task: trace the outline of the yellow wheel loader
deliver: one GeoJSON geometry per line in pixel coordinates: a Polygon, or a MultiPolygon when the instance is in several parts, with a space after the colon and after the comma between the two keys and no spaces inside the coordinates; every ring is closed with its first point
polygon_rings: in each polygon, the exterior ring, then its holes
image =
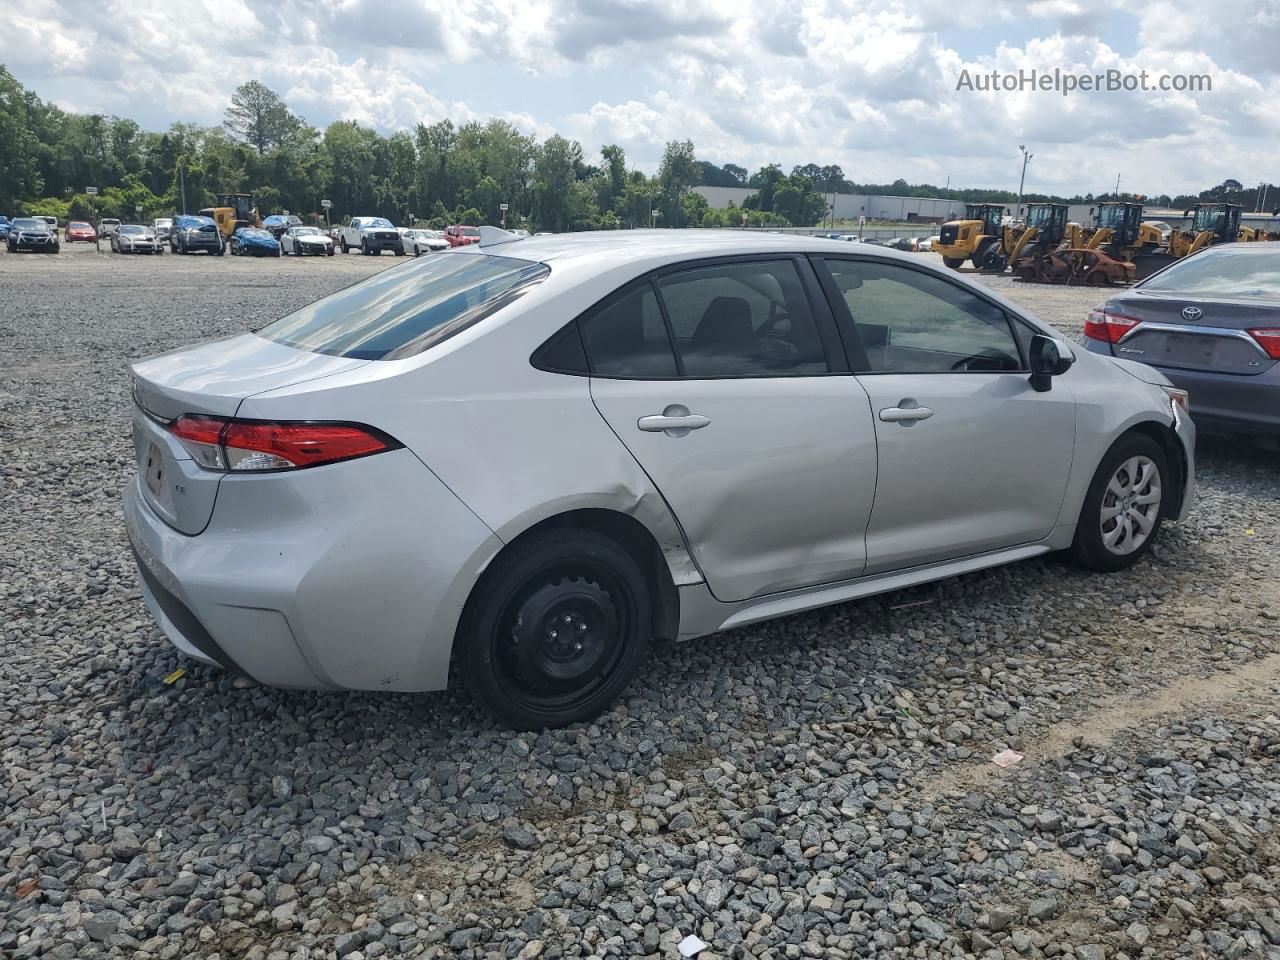
{"type": "Polygon", "coordinates": [[[1176,228],[1171,232],[1165,249],[1133,256],[1139,280],[1177,260],[1192,255],[1212,245],[1235,242],[1240,238],[1240,221],[1242,206],[1235,204],[1214,203],[1210,204],[1196,204],[1183,213],[1192,220],[1189,228],[1176,228]]]}
{"type": "Polygon", "coordinates": [[[1150,253],[1159,249],[1163,243],[1162,231],[1155,225],[1142,222],[1143,204],[1135,202],[1102,202],[1096,206],[1093,232],[1082,246],[1087,249],[1100,250],[1114,259],[1132,262],[1136,255],[1150,253]]]}
{"type": "Polygon", "coordinates": [[[1062,245],[1064,240],[1068,238],[1067,205],[1051,203],[1029,204],[1025,223],[1022,228],[1011,227],[1006,232],[1006,238],[1002,250],[989,252],[982,269],[994,272],[1001,272],[1010,265],[1016,273],[1027,265],[1026,261],[1045,256],[1062,245]]]}
{"type": "Polygon", "coordinates": [[[217,206],[200,210],[199,214],[213,219],[225,239],[229,239],[239,227],[262,227],[262,221],[257,208],[252,205],[252,198],[250,194],[230,193],[219,195],[217,206]]]}
{"type": "Polygon", "coordinates": [[[1001,204],[966,204],[965,219],[945,222],[940,229],[940,240],[931,248],[942,255],[946,266],[957,270],[967,259],[976,267],[980,267],[992,245],[1001,246],[1005,240],[1001,225],[1006,208],[1001,204]]]}

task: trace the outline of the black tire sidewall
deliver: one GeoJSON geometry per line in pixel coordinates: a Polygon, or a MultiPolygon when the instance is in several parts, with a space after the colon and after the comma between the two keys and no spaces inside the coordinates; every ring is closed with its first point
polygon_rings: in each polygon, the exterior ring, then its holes
{"type": "Polygon", "coordinates": [[[1171,474],[1167,456],[1160,444],[1146,434],[1130,433],[1120,438],[1102,459],[1089,486],[1078,520],[1072,551],[1074,559],[1083,566],[1101,572],[1115,572],[1133,565],[1149,550],[1159,535],[1172,493],[1171,474]],[[1103,543],[1100,521],[1100,512],[1107,485],[1121,463],[1137,455],[1148,456],[1159,468],[1162,495],[1160,512],[1151,534],[1139,548],[1130,554],[1118,555],[1108,550],[1103,543]]]}
{"type": "Polygon", "coordinates": [[[547,530],[511,547],[486,571],[468,605],[459,637],[459,662],[463,680],[474,697],[502,722],[521,731],[555,728],[590,720],[611,705],[624,691],[646,658],[652,631],[650,587],[638,563],[622,546],[604,535],[584,530],[547,530]],[[572,710],[536,709],[514,702],[498,676],[491,639],[512,593],[530,574],[553,562],[583,559],[605,565],[630,594],[626,600],[631,628],[624,640],[624,650],[611,678],[589,701],[572,710]]]}

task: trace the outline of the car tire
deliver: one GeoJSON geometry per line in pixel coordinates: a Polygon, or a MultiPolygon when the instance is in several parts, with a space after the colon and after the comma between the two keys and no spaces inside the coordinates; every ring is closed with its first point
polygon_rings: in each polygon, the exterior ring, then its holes
{"type": "Polygon", "coordinates": [[[343,254],[347,254],[350,252],[348,244],[344,236],[341,241],[341,246],[343,254]]]}
{"type": "Polygon", "coordinates": [[[647,656],[652,626],[649,585],[638,562],[620,544],[594,530],[551,529],[531,535],[508,548],[487,570],[469,600],[459,635],[459,661],[462,678],[474,697],[502,722],[523,731],[554,728],[589,720],[611,705],[625,689],[647,656]]]}
{"type": "Polygon", "coordinates": [[[1131,566],[1147,552],[1158,536],[1173,489],[1172,476],[1165,453],[1157,442],[1145,434],[1131,433],[1120,438],[1102,459],[1088,488],[1078,521],[1071,551],[1073,559],[1083,567],[1100,572],[1115,572],[1131,566]]]}
{"type": "Polygon", "coordinates": [[[946,267],[958,270],[964,262],[964,258],[957,258],[944,256],[943,261],[946,267]]]}
{"type": "Polygon", "coordinates": [[[335,255],[335,247],[331,244],[327,250],[327,256],[331,257],[335,255]]]}

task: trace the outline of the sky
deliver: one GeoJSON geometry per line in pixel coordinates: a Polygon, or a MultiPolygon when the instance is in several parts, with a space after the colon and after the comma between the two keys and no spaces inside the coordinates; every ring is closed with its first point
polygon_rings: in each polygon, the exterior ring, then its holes
{"type": "Polygon", "coordinates": [[[1280,178],[1280,0],[1121,3],[1090,0],[986,0],[978,5],[948,0],[328,0],[172,0],[2,0],[0,9],[0,60],[27,88],[67,109],[130,117],[151,130],[176,122],[219,123],[236,84],[261,79],[312,125],[350,118],[386,133],[448,118],[456,123],[500,117],[541,138],[556,132],[580,141],[589,156],[609,142],[623,145],[631,165],[653,173],[666,141],[692,139],[699,159],[756,169],[764,164],[838,163],[853,180],[1016,189],[1026,145],[1028,191],[1068,194],[1127,189],[1150,194],[1196,192],[1231,177],[1247,185],[1280,178]],[[1030,70],[1092,75],[1105,72],[1208,75],[1211,91],[1075,92],[957,90],[962,78],[1030,70]]]}

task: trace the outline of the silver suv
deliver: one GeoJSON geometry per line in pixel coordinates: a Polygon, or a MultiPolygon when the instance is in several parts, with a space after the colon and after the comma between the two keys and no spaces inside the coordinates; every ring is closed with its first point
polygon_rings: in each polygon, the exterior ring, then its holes
{"type": "Polygon", "coordinates": [[[388,269],[251,333],[141,361],[132,367],[137,478],[126,487],[125,513],[147,604],[172,643],[189,655],[272,685],[422,692],[445,687],[453,660],[475,694],[509,725],[536,728],[583,721],[609,706],[626,689],[654,638],[683,639],[1064,549],[1092,570],[1117,571],[1145,554],[1165,521],[1181,518],[1192,503],[1194,434],[1184,394],[1152,368],[1076,350],[1055,331],[983,287],[892,250],[819,239],[709,231],[612,232],[517,239],[483,227],[480,244],[388,269]]]}

